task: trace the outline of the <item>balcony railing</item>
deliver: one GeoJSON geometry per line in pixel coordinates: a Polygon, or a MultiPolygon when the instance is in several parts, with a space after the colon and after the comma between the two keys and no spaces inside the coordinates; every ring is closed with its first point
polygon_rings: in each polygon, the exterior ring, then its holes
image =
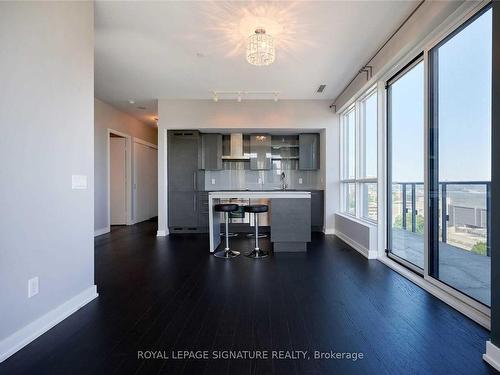
{"type": "MultiPolygon", "coordinates": [[[[449,243],[455,246],[484,255],[490,256],[491,214],[491,181],[447,181],[439,183],[440,236],[439,240],[445,243],[449,243]]],[[[423,233],[424,222],[423,217],[423,212],[425,205],[423,182],[393,182],[392,187],[392,225],[412,232],[423,233]]]]}

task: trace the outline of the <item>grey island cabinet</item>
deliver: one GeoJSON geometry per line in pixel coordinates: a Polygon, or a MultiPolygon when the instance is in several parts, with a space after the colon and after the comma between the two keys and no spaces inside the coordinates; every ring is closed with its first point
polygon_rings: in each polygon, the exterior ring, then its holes
{"type": "Polygon", "coordinates": [[[307,243],[311,241],[311,199],[291,198],[284,197],[282,198],[275,198],[270,200],[271,224],[271,240],[274,252],[302,252],[307,251],[307,243]]]}

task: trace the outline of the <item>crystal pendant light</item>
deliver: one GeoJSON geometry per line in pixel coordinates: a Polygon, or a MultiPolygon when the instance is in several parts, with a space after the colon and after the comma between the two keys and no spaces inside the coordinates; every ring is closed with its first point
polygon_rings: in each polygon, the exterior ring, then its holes
{"type": "Polygon", "coordinates": [[[274,38],[270,35],[266,34],[266,30],[262,28],[258,28],[253,35],[249,36],[247,45],[247,49],[246,58],[249,63],[253,65],[259,66],[263,66],[272,64],[275,59],[275,55],[274,38]]]}

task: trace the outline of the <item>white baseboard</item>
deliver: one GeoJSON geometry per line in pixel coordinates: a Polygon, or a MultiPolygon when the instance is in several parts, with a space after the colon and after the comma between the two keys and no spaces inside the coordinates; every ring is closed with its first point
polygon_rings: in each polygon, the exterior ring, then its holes
{"type": "Polygon", "coordinates": [[[166,236],[169,234],[168,230],[158,230],[157,233],[157,237],[161,237],[166,236]]]}
{"type": "Polygon", "coordinates": [[[325,228],[324,233],[324,234],[329,235],[335,235],[336,233],[334,228],[325,228]]]}
{"type": "Polygon", "coordinates": [[[102,235],[110,232],[110,228],[109,226],[107,227],[95,230],[94,231],[94,237],[102,235]]]}
{"type": "Polygon", "coordinates": [[[342,233],[337,231],[335,234],[338,237],[356,250],[368,259],[377,259],[377,252],[375,251],[371,251],[365,247],[342,233]]]}
{"type": "Polygon", "coordinates": [[[0,363],[9,357],[40,336],[98,296],[95,284],[57,307],[4,339],[0,343],[0,363]]]}
{"type": "Polygon", "coordinates": [[[485,361],[494,368],[498,371],[500,371],[500,348],[495,345],[490,341],[486,341],[486,352],[483,356],[483,360],[485,361]]]}

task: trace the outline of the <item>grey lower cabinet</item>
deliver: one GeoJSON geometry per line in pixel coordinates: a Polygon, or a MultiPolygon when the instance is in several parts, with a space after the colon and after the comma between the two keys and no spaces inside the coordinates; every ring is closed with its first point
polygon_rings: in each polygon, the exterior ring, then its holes
{"type": "Polygon", "coordinates": [[[205,170],[220,170],[223,168],[222,161],[222,155],[223,147],[222,134],[210,133],[201,134],[200,166],[200,169],[205,170]]]}
{"type": "Polygon", "coordinates": [[[319,190],[317,191],[311,191],[311,227],[313,231],[322,231],[324,224],[324,191],[319,190]]]}
{"type": "Polygon", "coordinates": [[[250,137],[250,170],[270,170],[272,165],[271,154],[271,136],[268,134],[252,134],[250,137]]]}
{"type": "Polygon", "coordinates": [[[197,192],[179,192],[171,191],[169,194],[169,226],[173,232],[192,230],[196,230],[198,226],[198,213],[197,192]]]}
{"type": "Polygon", "coordinates": [[[318,133],[304,133],[299,135],[299,170],[315,170],[319,169],[320,165],[320,137],[318,133]]]}

